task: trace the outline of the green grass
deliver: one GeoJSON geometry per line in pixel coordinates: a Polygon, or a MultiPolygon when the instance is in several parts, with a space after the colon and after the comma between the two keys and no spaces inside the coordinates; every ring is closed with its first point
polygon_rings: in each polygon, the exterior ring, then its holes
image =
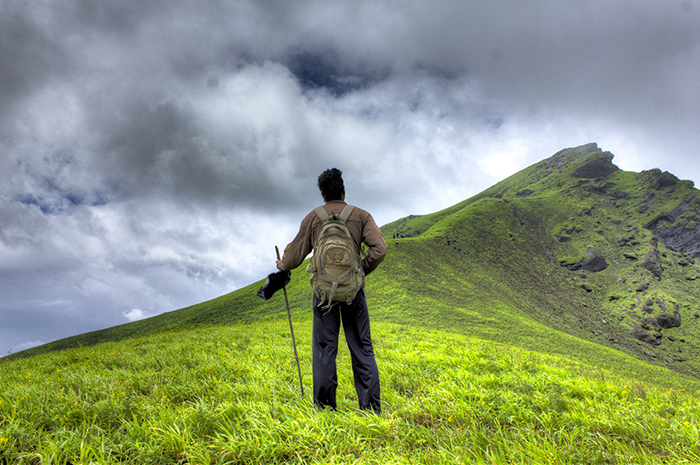
{"type": "Polygon", "coordinates": [[[566,357],[547,355],[447,332],[375,322],[373,332],[381,377],[384,412],[382,416],[361,413],[357,408],[347,350],[339,351],[339,412],[320,411],[313,407],[308,393],[311,389],[309,322],[305,320],[295,326],[307,396],[301,399],[287,321],[202,328],[45,354],[0,365],[0,463],[238,463],[663,463],[692,463],[700,461],[700,403],[691,393],[639,381],[566,357]]]}

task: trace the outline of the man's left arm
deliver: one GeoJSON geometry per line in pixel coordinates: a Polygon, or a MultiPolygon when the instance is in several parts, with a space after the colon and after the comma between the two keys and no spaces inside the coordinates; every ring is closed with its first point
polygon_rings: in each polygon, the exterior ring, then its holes
{"type": "Polygon", "coordinates": [[[368,254],[362,261],[362,266],[366,276],[376,269],[386,256],[388,248],[386,243],[382,236],[381,232],[371,215],[367,214],[368,218],[363,227],[363,233],[362,242],[368,246],[368,254]]]}

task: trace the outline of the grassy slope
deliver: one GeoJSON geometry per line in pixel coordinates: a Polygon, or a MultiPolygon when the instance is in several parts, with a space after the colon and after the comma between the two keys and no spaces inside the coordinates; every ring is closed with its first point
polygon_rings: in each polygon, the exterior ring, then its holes
{"type": "Polygon", "coordinates": [[[301,321],[296,328],[307,395],[300,398],[287,324],[283,321],[211,327],[172,332],[56,352],[0,364],[0,463],[477,463],[500,464],[523,463],[593,464],[616,463],[697,463],[700,459],[699,443],[700,406],[695,396],[681,390],[640,383],[638,379],[562,357],[531,352],[454,333],[376,322],[373,331],[383,390],[383,416],[363,415],[356,410],[349,356],[345,347],[339,353],[339,412],[318,412],[308,398],[311,385],[310,349],[311,322],[301,321]]]}
{"type": "MultiPolygon", "coordinates": [[[[400,321],[413,325],[444,329],[537,351],[567,355],[586,362],[636,375],[643,379],[674,385],[678,383],[696,391],[700,384],[696,381],[670,373],[667,369],[640,362],[636,357],[637,343],[627,340],[627,348],[609,341],[613,337],[623,339],[625,330],[602,322],[607,316],[597,303],[595,297],[586,293],[574,282],[569,282],[569,271],[546,258],[546,253],[537,254],[540,243],[510,239],[510,230],[503,228],[507,240],[483,244],[477,236],[477,231],[484,231],[476,220],[475,209],[485,213],[480,217],[491,224],[500,216],[507,223],[512,207],[501,200],[486,200],[472,206],[469,213],[471,224],[460,237],[451,229],[450,241],[458,247],[448,246],[445,237],[405,239],[391,251],[387,261],[372,279],[369,291],[376,318],[387,321],[400,321]],[[423,270],[433,257],[440,266],[435,274],[416,275],[415,270],[423,270]]],[[[509,225],[514,228],[522,227],[516,220],[509,225]]]]}

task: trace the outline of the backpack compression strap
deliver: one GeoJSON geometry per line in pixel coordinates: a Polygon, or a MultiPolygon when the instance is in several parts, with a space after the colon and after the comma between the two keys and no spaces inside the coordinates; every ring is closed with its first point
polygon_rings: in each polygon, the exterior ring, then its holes
{"type": "Polygon", "coordinates": [[[355,207],[351,205],[346,205],[340,214],[336,214],[331,216],[328,214],[323,206],[319,206],[314,210],[320,220],[324,223],[331,219],[339,220],[344,224],[346,223],[353,211],[354,211],[355,207]]]}

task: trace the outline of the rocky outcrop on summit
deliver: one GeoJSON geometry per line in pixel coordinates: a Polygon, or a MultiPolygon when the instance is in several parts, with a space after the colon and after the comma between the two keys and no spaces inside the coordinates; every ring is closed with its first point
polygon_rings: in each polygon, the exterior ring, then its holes
{"type": "MultiPolygon", "coordinates": [[[[673,186],[677,184],[679,180],[676,176],[671,173],[664,171],[659,174],[654,180],[651,187],[657,190],[661,189],[665,187],[673,186]]],[[[657,172],[660,170],[654,170],[657,172]]]]}
{"type": "Polygon", "coordinates": [[[574,172],[575,176],[588,179],[605,178],[619,169],[616,165],[612,164],[613,154],[609,152],[601,152],[592,156],[574,172]]]}

